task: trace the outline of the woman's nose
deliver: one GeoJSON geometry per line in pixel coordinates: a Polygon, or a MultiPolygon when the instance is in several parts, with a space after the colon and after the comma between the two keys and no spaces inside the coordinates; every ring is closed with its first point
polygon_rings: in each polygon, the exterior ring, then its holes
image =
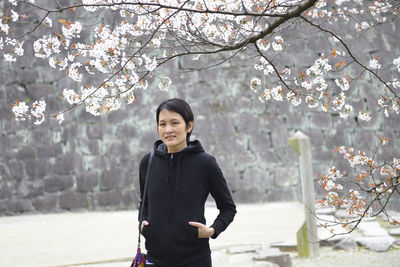
{"type": "Polygon", "coordinates": [[[166,131],[167,133],[172,131],[172,127],[169,125],[166,126],[166,131]]]}

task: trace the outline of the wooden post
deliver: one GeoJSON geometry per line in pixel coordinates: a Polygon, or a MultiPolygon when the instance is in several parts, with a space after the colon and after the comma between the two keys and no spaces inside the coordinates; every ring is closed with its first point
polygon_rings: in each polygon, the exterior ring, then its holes
{"type": "Polygon", "coordinates": [[[300,256],[314,257],[318,256],[319,243],[316,223],[314,201],[315,203],[315,195],[313,177],[312,163],[311,150],[310,140],[308,136],[299,131],[297,131],[293,136],[289,138],[289,143],[291,147],[295,149],[300,156],[300,172],[301,176],[302,188],[303,203],[305,207],[305,211],[306,225],[302,226],[299,231],[303,230],[307,236],[308,249],[302,249],[302,252],[300,256]],[[307,253],[302,253],[307,250],[307,253]]]}

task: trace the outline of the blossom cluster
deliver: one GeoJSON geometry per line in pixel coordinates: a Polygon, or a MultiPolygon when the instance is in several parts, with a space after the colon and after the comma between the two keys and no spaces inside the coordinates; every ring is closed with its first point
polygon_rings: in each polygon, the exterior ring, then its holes
{"type": "MultiPolygon", "coordinates": [[[[355,153],[353,148],[341,146],[334,151],[344,157],[352,168],[362,168],[351,182],[358,184],[358,187],[365,193],[371,193],[369,200],[360,191],[353,189],[349,189],[346,193],[342,193],[343,189],[341,185],[336,183],[336,181],[344,181],[345,175],[334,166],[329,168],[326,175],[320,174],[318,180],[325,192],[324,198],[315,202],[318,207],[330,207],[341,208],[345,207],[348,215],[360,218],[373,215],[371,206],[374,201],[381,201],[387,199],[396,187],[400,187],[400,159],[396,157],[393,158],[392,163],[378,164],[373,158],[366,156],[366,154],[360,151],[355,153]]],[[[378,146],[383,146],[388,144],[390,140],[386,137],[380,137],[378,146]]]]}
{"type": "MultiPolygon", "coordinates": [[[[345,119],[353,113],[353,106],[347,101],[347,94],[351,88],[352,78],[346,73],[342,75],[331,73],[341,71],[345,64],[343,61],[335,62],[334,57],[344,57],[345,53],[335,48],[330,56],[321,55],[310,67],[300,72],[300,76],[289,67],[280,67],[276,65],[278,56],[290,52],[290,44],[285,38],[284,29],[291,23],[283,24],[282,30],[270,31],[270,27],[278,20],[297,10],[308,1],[302,0],[235,0],[231,1],[219,0],[206,1],[200,0],[187,1],[175,0],[134,0],[129,2],[110,0],[82,0],[80,5],[69,7],[74,12],[79,13],[85,11],[94,14],[107,14],[108,9],[119,16],[114,17],[112,24],[96,24],[92,33],[90,26],[67,17],[64,12],[40,12],[34,16],[17,13],[24,8],[14,9],[17,5],[26,5],[25,1],[9,0],[11,7],[0,21],[0,49],[4,50],[3,57],[7,62],[16,62],[18,57],[24,56],[24,42],[13,35],[12,24],[21,22],[49,32],[33,42],[33,50],[37,58],[48,60],[50,67],[66,73],[68,77],[79,84],[75,90],[77,102],[70,101],[73,105],[84,104],[90,113],[98,115],[103,110],[114,110],[121,106],[122,102],[130,103],[134,102],[133,90],[146,89],[150,78],[157,78],[161,79],[158,88],[166,92],[172,83],[171,78],[157,72],[158,66],[171,59],[188,54],[195,60],[202,54],[228,50],[234,47],[244,48],[255,43],[258,53],[254,68],[262,73],[260,77],[252,78],[250,88],[254,91],[261,89],[260,100],[288,101],[297,106],[303,102],[310,108],[319,108],[326,112],[331,111],[339,113],[345,119]],[[85,36],[91,36],[90,41],[83,42],[85,36]],[[99,82],[86,85],[87,80],[99,82]],[[102,79],[96,79],[90,77],[98,75],[102,79]],[[108,77],[104,83],[104,75],[108,77]]],[[[328,24],[339,22],[354,23],[354,29],[363,31],[385,22],[390,15],[395,14],[389,1],[379,0],[366,4],[363,0],[352,1],[338,0],[331,3],[325,0],[320,0],[304,13],[306,17],[322,25],[325,20],[328,24]]],[[[381,104],[386,115],[399,111],[398,99],[391,99],[381,104]]],[[[376,56],[369,63],[370,68],[376,71],[383,68],[376,56]]],[[[360,120],[370,120],[370,114],[363,110],[357,112],[360,120]]],[[[400,72],[400,57],[392,62],[400,72]]],[[[63,93],[64,99],[70,99],[74,94],[63,93]]],[[[400,84],[391,80],[390,86],[395,87],[400,84]]],[[[40,10],[41,1],[36,1],[35,6],[40,10]]],[[[331,36],[337,42],[341,42],[336,36],[331,36]]]]}

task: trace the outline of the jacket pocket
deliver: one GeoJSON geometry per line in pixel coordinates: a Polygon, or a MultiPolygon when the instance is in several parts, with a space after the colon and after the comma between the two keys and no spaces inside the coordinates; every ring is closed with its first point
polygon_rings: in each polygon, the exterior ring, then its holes
{"type": "Polygon", "coordinates": [[[198,238],[198,230],[196,227],[192,226],[187,222],[181,222],[176,225],[174,233],[174,239],[176,246],[178,249],[184,246],[191,245],[198,243],[199,239],[198,238]]]}
{"type": "Polygon", "coordinates": [[[142,234],[145,238],[146,239],[145,246],[147,251],[150,252],[155,255],[160,255],[165,254],[165,245],[166,241],[167,229],[161,225],[156,225],[158,224],[153,225],[150,221],[148,226],[144,226],[142,230],[142,234]]]}

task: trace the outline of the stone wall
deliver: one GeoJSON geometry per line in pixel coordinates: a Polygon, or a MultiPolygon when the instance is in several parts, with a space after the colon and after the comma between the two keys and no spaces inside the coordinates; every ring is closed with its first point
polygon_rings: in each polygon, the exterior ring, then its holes
{"type": "MultiPolygon", "coordinates": [[[[16,64],[1,63],[0,82],[0,214],[59,212],[67,210],[108,210],[137,208],[138,202],[138,165],[142,156],[151,150],[157,137],[155,117],[155,109],[162,100],[173,97],[184,98],[191,104],[195,114],[195,126],[191,139],[199,139],[207,152],[215,156],[225,175],[235,200],[240,203],[253,202],[301,200],[297,154],[288,144],[288,138],[298,129],[311,137],[315,177],[333,164],[346,169],[351,169],[343,161],[334,159],[333,150],[339,145],[353,146],[372,153],[377,141],[377,136],[384,135],[392,138],[392,145],[376,156],[388,160],[400,150],[400,118],[384,119],[379,114],[371,121],[362,123],[353,118],[343,120],[336,114],[309,110],[301,106],[295,108],[286,103],[260,103],[257,95],[249,90],[249,82],[253,76],[253,61],[237,62],[233,61],[217,68],[193,72],[185,72],[193,63],[187,59],[178,60],[160,70],[173,78],[174,86],[167,92],[159,91],[155,82],[146,91],[136,92],[136,103],[101,117],[94,117],[84,111],[84,107],[78,107],[66,114],[66,120],[61,126],[54,120],[48,120],[40,127],[27,122],[15,122],[10,111],[12,103],[18,99],[38,100],[45,94],[50,113],[67,106],[60,96],[62,88],[75,86],[63,73],[49,69],[48,63],[30,56],[29,52],[16,64]]],[[[310,67],[318,52],[317,40],[323,36],[292,42],[292,48],[301,51],[288,65],[310,67]]],[[[373,106],[377,92],[373,88],[377,85],[366,79],[353,88],[352,96],[359,100],[358,106],[373,106]]],[[[391,54],[400,54],[400,47],[385,47],[386,43],[376,43],[376,47],[363,47],[361,42],[357,42],[359,53],[373,54],[380,49],[389,50],[391,54]]],[[[396,20],[377,35],[364,37],[379,39],[395,38],[400,24],[396,20]]]]}

